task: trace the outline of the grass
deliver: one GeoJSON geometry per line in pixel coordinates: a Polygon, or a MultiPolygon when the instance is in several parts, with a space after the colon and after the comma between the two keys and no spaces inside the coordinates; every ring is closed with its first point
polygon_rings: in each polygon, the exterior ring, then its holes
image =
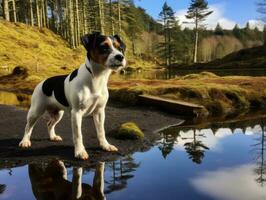
{"type": "MultiPolygon", "coordinates": [[[[17,66],[21,66],[25,68],[29,71],[29,74],[35,76],[30,79],[41,79],[58,74],[67,74],[80,66],[84,61],[86,53],[82,46],[76,49],[71,49],[66,41],[48,29],[29,26],[22,23],[11,23],[4,20],[0,20],[0,76],[8,74],[5,71],[1,70],[1,66],[8,66],[10,72],[17,66]]],[[[140,67],[145,68],[150,68],[155,65],[153,62],[146,60],[138,59],[132,55],[128,55],[128,61],[131,67],[136,68],[140,67]]]]}
{"type": "Polygon", "coordinates": [[[119,81],[115,80],[111,81],[109,85],[111,92],[111,98],[130,104],[136,104],[138,101],[138,95],[145,94],[153,95],[174,100],[179,100],[203,105],[207,110],[209,115],[214,116],[223,115],[227,115],[239,112],[246,112],[251,109],[256,108],[266,108],[266,77],[250,77],[234,76],[220,77],[208,72],[202,72],[204,73],[187,75],[179,78],[168,80],[139,80],[119,81]]]}
{"type": "Polygon", "coordinates": [[[22,66],[28,70],[30,74],[42,78],[56,74],[61,74],[68,73],[75,68],[76,68],[82,63],[84,59],[85,51],[81,48],[76,49],[74,50],[69,47],[66,41],[65,41],[51,31],[45,28],[39,30],[37,27],[33,27],[20,23],[10,23],[4,20],[0,20],[0,66],[8,66],[11,72],[17,65],[22,66]],[[62,67],[66,67],[66,69],[62,69],[62,67]]]}

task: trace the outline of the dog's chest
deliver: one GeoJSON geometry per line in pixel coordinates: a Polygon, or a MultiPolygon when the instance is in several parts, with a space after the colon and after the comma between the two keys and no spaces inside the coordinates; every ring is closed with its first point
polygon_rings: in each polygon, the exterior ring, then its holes
{"type": "Polygon", "coordinates": [[[89,115],[93,113],[94,110],[99,108],[105,106],[108,99],[108,93],[104,92],[101,92],[97,93],[86,93],[84,94],[84,98],[80,99],[79,106],[80,110],[84,110],[83,111],[85,115],[89,115]]]}

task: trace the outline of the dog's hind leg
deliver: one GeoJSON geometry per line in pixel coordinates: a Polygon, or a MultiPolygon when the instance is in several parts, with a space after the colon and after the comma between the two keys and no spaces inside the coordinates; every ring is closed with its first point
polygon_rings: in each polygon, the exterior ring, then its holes
{"type": "Polygon", "coordinates": [[[50,140],[53,141],[62,141],[62,138],[58,135],[56,135],[55,131],[55,127],[62,118],[64,113],[64,111],[62,110],[59,111],[49,112],[50,118],[47,124],[49,135],[50,140]]]}
{"type": "Polygon", "coordinates": [[[30,139],[32,132],[34,126],[39,117],[44,113],[45,109],[41,107],[35,105],[38,105],[36,104],[32,104],[27,116],[27,123],[25,128],[25,132],[23,138],[19,144],[19,146],[23,148],[27,148],[31,146],[31,142],[30,139]]]}

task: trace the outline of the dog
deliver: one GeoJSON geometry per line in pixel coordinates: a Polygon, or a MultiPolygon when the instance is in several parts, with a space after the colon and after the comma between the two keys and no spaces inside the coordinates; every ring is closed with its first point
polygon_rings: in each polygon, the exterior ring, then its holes
{"type": "Polygon", "coordinates": [[[74,148],[74,154],[76,158],[84,160],[88,159],[88,155],[83,144],[82,132],[81,130],[82,118],[92,114],[99,142],[102,149],[108,151],[119,151],[116,147],[108,143],[105,136],[104,124],[105,118],[105,109],[109,95],[107,85],[110,74],[114,71],[118,71],[126,66],[126,62],[124,54],[127,47],[118,35],[112,36],[106,36],[99,33],[92,33],[81,37],[81,41],[87,52],[87,55],[84,63],[77,69],[70,74],[52,77],[43,81],[36,86],[32,95],[31,104],[27,117],[27,122],[23,138],[19,144],[20,147],[24,148],[28,148],[32,145],[30,139],[33,128],[38,118],[46,111],[49,113],[50,119],[48,123],[48,130],[50,141],[62,141],[61,137],[55,133],[55,126],[61,119],[65,111],[69,111],[71,114],[71,120],[74,148]]]}
{"type": "Polygon", "coordinates": [[[100,162],[96,164],[95,171],[93,179],[93,184],[91,185],[84,183],[82,183],[83,169],[82,167],[73,167],[72,181],[67,179],[67,170],[63,162],[59,160],[54,160],[46,166],[35,164],[29,164],[28,171],[33,193],[37,200],[47,199],[52,200],[82,199],[101,200],[105,200],[106,198],[104,194],[104,172],[105,164],[104,162],[100,162]]]}

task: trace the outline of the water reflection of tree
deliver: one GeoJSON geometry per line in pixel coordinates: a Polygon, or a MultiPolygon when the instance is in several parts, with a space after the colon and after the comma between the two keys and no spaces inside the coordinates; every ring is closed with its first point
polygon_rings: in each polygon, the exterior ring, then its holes
{"type": "MultiPolygon", "coordinates": [[[[201,133],[197,130],[189,128],[188,130],[184,130],[184,127],[181,131],[193,131],[193,137],[191,138],[187,137],[181,139],[185,141],[190,140],[184,144],[185,149],[188,154],[189,154],[189,158],[194,162],[198,164],[200,164],[201,163],[204,156],[205,151],[209,149],[207,146],[205,146],[201,140],[202,137],[205,137],[204,134],[199,134],[201,133]]],[[[159,148],[162,153],[163,157],[165,158],[171,153],[174,148],[175,143],[177,142],[177,138],[180,137],[180,130],[173,130],[169,129],[168,131],[163,133],[162,136],[162,140],[158,143],[159,148]]]]}
{"type": "Polygon", "coordinates": [[[110,163],[109,167],[110,167],[112,172],[112,176],[110,180],[106,180],[107,189],[105,191],[105,195],[114,191],[121,190],[127,187],[127,184],[128,180],[134,177],[133,172],[139,167],[140,163],[136,163],[132,157],[130,156],[128,156],[118,161],[114,161],[110,163]]]}
{"type": "Polygon", "coordinates": [[[5,189],[6,189],[6,185],[4,184],[0,184],[0,194],[4,193],[5,189]]]}
{"type": "Polygon", "coordinates": [[[263,187],[266,180],[266,153],[265,151],[266,147],[266,143],[265,139],[266,139],[265,129],[265,125],[263,120],[262,120],[260,125],[262,132],[262,133],[259,138],[256,138],[256,144],[253,145],[254,149],[253,149],[256,153],[256,159],[255,157],[256,165],[255,172],[258,176],[256,179],[257,182],[263,187]]]}
{"type": "Polygon", "coordinates": [[[174,148],[175,143],[177,140],[178,135],[179,137],[179,132],[178,130],[178,134],[170,133],[172,134],[167,133],[163,133],[162,135],[162,139],[159,143],[158,146],[161,152],[163,157],[165,158],[171,153],[174,148]]]}
{"type": "Polygon", "coordinates": [[[184,145],[186,151],[189,155],[189,158],[193,160],[192,161],[198,164],[201,164],[202,160],[204,157],[205,150],[208,150],[209,148],[203,144],[203,142],[198,138],[202,137],[206,137],[204,135],[200,135],[198,130],[193,130],[193,138],[186,138],[188,139],[192,139],[192,141],[190,142],[186,142],[184,145]]]}

